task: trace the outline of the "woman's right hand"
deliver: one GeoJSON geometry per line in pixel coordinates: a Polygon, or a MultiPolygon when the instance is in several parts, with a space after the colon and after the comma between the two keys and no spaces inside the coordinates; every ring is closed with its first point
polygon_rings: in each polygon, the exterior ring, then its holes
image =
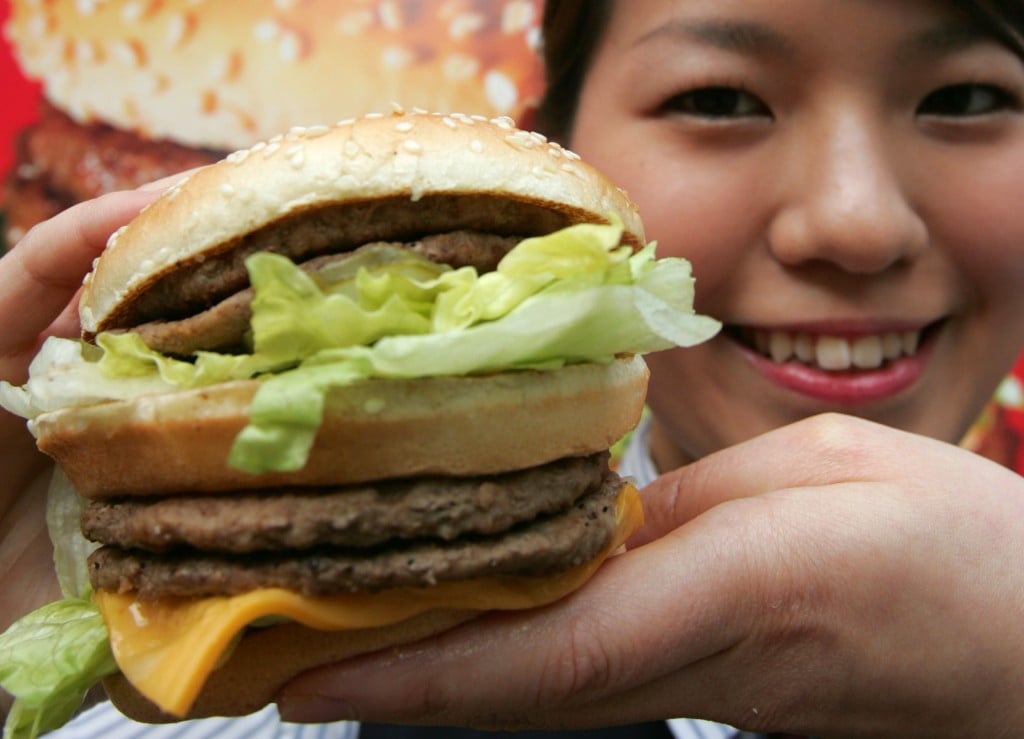
{"type": "MultiPolygon", "coordinates": [[[[79,335],[77,299],[82,280],[104,248],[109,235],[157,197],[163,185],[156,183],[141,190],[112,193],[74,206],[31,229],[14,248],[0,259],[0,316],[4,326],[0,334],[0,379],[20,385],[27,379],[29,364],[45,338],[52,335],[71,337],[79,335]]],[[[52,465],[37,449],[24,420],[0,408],[0,580],[3,584],[3,594],[0,598],[0,631],[29,611],[59,596],[45,520],[46,493],[52,465]]]]}

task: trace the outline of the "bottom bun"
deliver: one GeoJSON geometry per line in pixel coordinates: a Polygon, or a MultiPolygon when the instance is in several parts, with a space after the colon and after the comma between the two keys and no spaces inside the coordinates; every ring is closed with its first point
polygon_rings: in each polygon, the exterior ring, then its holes
{"type": "Polygon", "coordinates": [[[565,457],[589,454],[609,448],[638,423],[645,399],[648,371],[642,356],[626,356],[609,363],[584,363],[546,371],[517,371],[478,376],[370,380],[332,388],[325,400],[324,419],[307,462],[301,470],[254,475],[226,465],[235,438],[249,421],[250,402],[261,383],[253,379],[82,407],[70,407],[40,415],[31,422],[41,450],[55,459],[81,495],[93,498],[278,487],[282,485],[342,485],[382,479],[438,475],[474,476],[527,468],[565,457]]]}
{"type": "Polygon", "coordinates": [[[187,716],[177,717],[164,712],[134,688],[120,672],[107,678],[102,683],[113,704],[129,718],[146,723],[167,723],[190,719],[217,716],[241,716],[255,712],[272,702],[286,683],[302,672],[370,652],[416,641],[447,630],[478,616],[482,612],[474,610],[433,610],[394,625],[367,629],[326,632],[291,623],[251,630],[241,639],[228,660],[211,674],[187,716]]]}

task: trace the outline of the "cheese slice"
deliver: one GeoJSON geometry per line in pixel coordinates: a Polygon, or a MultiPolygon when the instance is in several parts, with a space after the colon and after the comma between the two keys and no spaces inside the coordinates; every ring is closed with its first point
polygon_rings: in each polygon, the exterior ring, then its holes
{"type": "Polygon", "coordinates": [[[428,588],[399,588],[379,592],[310,597],[279,588],[254,590],[240,595],[189,599],[136,600],[134,593],[95,592],[93,598],[108,627],[113,655],[122,673],[134,687],[167,713],[180,717],[186,715],[210,673],[228,656],[232,645],[246,627],[266,617],[290,619],[319,630],[361,629],[394,624],[435,608],[466,610],[509,610],[531,608],[558,600],[582,585],[606,558],[642,525],[643,513],[637,488],[627,483],[617,498],[616,533],[612,544],[594,560],[558,574],[541,577],[497,576],[441,583],[428,588]]]}

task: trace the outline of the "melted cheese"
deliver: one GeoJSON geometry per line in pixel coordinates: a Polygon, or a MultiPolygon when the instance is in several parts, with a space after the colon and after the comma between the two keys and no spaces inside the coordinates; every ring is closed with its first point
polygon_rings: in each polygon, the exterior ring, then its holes
{"type": "Polygon", "coordinates": [[[610,548],[592,561],[559,574],[540,578],[499,576],[441,583],[429,588],[400,588],[381,592],[308,597],[283,589],[262,589],[235,596],[149,601],[138,601],[132,593],[95,592],[94,599],[106,622],[115,659],[122,672],[135,688],[167,713],[184,717],[210,674],[230,652],[233,642],[247,626],[265,617],[287,618],[320,630],[360,629],[395,624],[432,609],[510,610],[535,607],[558,600],[585,583],[605,558],[617,549],[641,525],[643,515],[638,492],[632,485],[625,485],[617,501],[615,538],[610,548]]]}

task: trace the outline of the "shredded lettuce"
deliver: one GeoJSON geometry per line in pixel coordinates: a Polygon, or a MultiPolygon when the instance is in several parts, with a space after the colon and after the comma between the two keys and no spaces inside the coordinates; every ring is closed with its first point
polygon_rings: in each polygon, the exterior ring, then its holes
{"type": "Polygon", "coordinates": [[[28,416],[74,402],[94,402],[255,377],[263,380],[251,407],[249,424],[237,437],[228,463],[251,472],[301,469],[321,422],[325,397],[330,388],[376,377],[408,378],[528,369],[551,369],[578,362],[608,362],[621,353],[643,353],[696,344],[713,336],[719,323],[692,311],[694,281],[687,261],[677,258],[656,259],[654,243],[636,253],[621,244],[622,226],[579,224],[551,234],[522,241],[506,255],[495,271],[480,275],[471,267],[456,269],[434,263],[408,250],[387,246],[367,247],[318,274],[308,274],[280,255],[261,251],[246,261],[254,291],[251,325],[252,352],[238,355],[198,352],[193,362],[172,358],[149,349],[137,335],[104,333],[97,337],[98,348],[58,339],[47,343],[26,387],[0,387],[0,403],[28,416]]]}

